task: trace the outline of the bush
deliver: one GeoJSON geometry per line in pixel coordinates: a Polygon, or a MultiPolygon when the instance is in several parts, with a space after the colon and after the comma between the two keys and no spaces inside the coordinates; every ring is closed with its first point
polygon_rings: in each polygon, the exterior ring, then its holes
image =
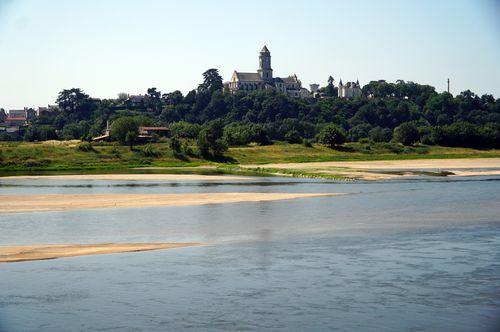
{"type": "Polygon", "coordinates": [[[321,130],[317,138],[320,143],[330,146],[332,149],[339,145],[343,144],[346,140],[346,136],[344,130],[336,125],[331,124],[324,127],[321,130]]]}
{"type": "Polygon", "coordinates": [[[415,124],[411,122],[405,122],[400,125],[394,129],[394,133],[393,138],[396,142],[402,143],[404,145],[412,145],[418,141],[420,137],[418,130],[415,124]]]}
{"type": "Polygon", "coordinates": [[[307,139],[304,139],[303,142],[304,146],[309,148],[313,147],[311,140],[307,139]]]}
{"type": "Polygon", "coordinates": [[[292,131],[288,131],[285,135],[285,139],[288,143],[293,144],[298,144],[302,143],[302,139],[303,140],[298,131],[294,130],[290,130],[292,131]]]}
{"type": "Polygon", "coordinates": [[[206,125],[206,127],[201,130],[198,136],[197,144],[201,155],[204,157],[221,157],[226,150],[227,152],[227,143],[223,139],[223,128],[224,128],[222,120],[214,120],[206,125]]]}
{"type": "Polygon", "coordinates": [[[84,152],[88,152],[95,151],[94,147],[93,146],[90,142],[82,142],[77,145],[77,149],[84,152]]]}
{"type": "Polygon", "coordinates": [[[145,157],[158,157],[162,154],[158,151],[156,151],[152,145],[153,144],[147,144],[141,151],[142,155],[145,157]]]}
{"type": "Polygon", "coordinates": [[[176,153],[180,153],[182,150],[182,146],[180,141],[178,137],[176,136],[172,136],[172,137],[170,140],[170,148],[176,153]]]}
{"type": "Polygon", "coordinates": [[[392,138],[392,132],[389,128],[375,127],[376,128],[372,128],[369,132],[368,135],[371,140],[375,142],[389,142],[392,138]]]}
{"type": "Polygon", "coordinates": [[[368,124],[364,123],[353,127],[349,130],[348,135],[348,140],[354,142],[358,141],[363,138],[367,138],[369,135],[369,131],[373,128],[368,124]]]}
{"type": "Polygon", "coordinates": [[[111,128],[111,135],[113,139],[118,140],[122,144],[127,144],[132,146],[138,134],[138,128],[139,126],[136,120],[132,117],[122,117],[117,119],[112,123],[111,128]]]}
{"type": "Polygon", "coordinates": [[[192,124],[184,121],[180,121],[180,122],[173,123],[168,127],[170,127],[171,135],[180,138],[187,138],[196,139],[198,136],[202,128],[199,124],[192,124]]]}

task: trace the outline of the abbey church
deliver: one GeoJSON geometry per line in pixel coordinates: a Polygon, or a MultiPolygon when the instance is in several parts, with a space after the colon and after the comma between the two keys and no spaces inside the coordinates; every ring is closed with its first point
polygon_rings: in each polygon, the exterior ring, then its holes
{"type": "Polygon", "coordinates": [[[302,87],[302,83],[294,73],[294,75],[282,78],[273,76],[273,70],[271,67],[271,53],[265,45],[260,52],[259,57],[259,69],[255,73],[234,71],[230,81],[225,83],[225,88],[233,92],[240,90],[250,92],[256,90],[272,90],[277,92],[284,93],[293,98],[303,98],[310,97],[310,92],[306,89],[302,87]]]}

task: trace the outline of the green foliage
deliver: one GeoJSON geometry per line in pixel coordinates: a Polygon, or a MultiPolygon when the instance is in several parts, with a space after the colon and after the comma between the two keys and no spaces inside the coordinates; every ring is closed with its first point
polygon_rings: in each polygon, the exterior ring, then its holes
{"type": "Polygon", "coordinates": [[[139,126],[135,118],[131,117],[122,117],[117,119],[112,123],[111,128],[111,134],[112,138],[118,141],[122,144],[127,144],[132,147],[138,134],[138,128],[139,126]]]}
{"type": "Polygon", "coordinates": [[[394,134],[393,139],[397,142],[401,143],[404,145],[411,145],[415,143],[419,140],[420,136],[417,128],[415,124],[411,122],[405,122],[394,129],[394,134]]]}
{"type": "Polygon", "coordinates": [[[213,69],[209,69],[203,73],[203,79],[204,77],[203,83],[199,85],[198,90],[203,93],[207,92],[212,95],[215,91],[222,90],[223,86],[223,82],[222,78],[219,74],[218,70],[211,68],[213,69]]]}
{"type": "Polygon", "coordinates": [[[368,136],[372,141],[377,142],[389,142],[392,138],[392,131],[388,128],[377,127],[373,128],[369,131],[368,136]]]}
{"type": "Polygon", "coordinates": [[[313,146],[311,140],[307,139],[304,139],[303,142],[304,146],[308,148],[312,148],[313,146]]]}
{"type": "Polygon", "coordinates": [[[193,139],[197,138],[202,127],[201,125],[197,124],[192,124],[185,121],[181,121],[179,122],[173,123],[169,126],[171,133],[172,136],[175,136],[181,138],[189,138],[193,139]]]}
{"type": "Polygon", "coordinates": [[[302,139],[303,140],[298,131],[294,130],[290,130],[292,131],[287,132],[285,136],[285,140],[289,143],[294,144],[298,144],[302,143],[302,139]]]}
{"type": "Polygon", "coordinates": [[[95,150],[93,146],[90,142],[82,142],[77,145],[77,149],[84,152],[95,152],[95,150]]]}
{"type": "Polygon", "coordinates": [[[200,132],[198,137],[197,144],[201,155],[206,158],[214,157],[217,158],[222,156],[227,149],[227,143],[223,139],[223,132],[224,126],[222,120],[214,120],[206,125],[200,132]]]}
{"type": "Polygon", "coordinates": [[[318,135],[317,139],[319,143],[327,145],[332,148],[334,148],[346,141],[346,137],[345,133],[343,129],[333,124],[329,124],[322,128],[318,135]]]}
{"type": "Polygon", "coordinates": [[[142,155],[145,157],[158,157],[162,154],[154,148],[152,144],[146,144],[141,150],[142,155]]]}
{"type": "Polygon", "coordinates": [[[182,145],[180,139],[176,136],[172,136],[170,140],[170,147],[175,153],[179,153],[182,152],[182,145]]]}
{"type": "MultiPolygon", "coordinates": [[[[54,139],[85,139],[102,135],[108,120],[113,124],[121,118],[133,118],[138,126],[170,126],[172,135],[184,140],[198,140],[202,127],[215,120],[224,121],[222,141],[232,146],[243,146],[254,142],[260,145],[267,145],[277,141],[294,141],[297,136],[309,139],[319,136],[319,131],[328,124],[333,124],[347,131],[347,139],[353,143],[368,138],[377,143],[391,141],[394,128],[411,121],[416,126],[418,134],[408,141],[400,136],[402,129],[397,130],[398,136],[393,139],[411,144],[418,142],[428,144],[443,144],[449,146],[482,147],[498,147],[498,128],[500,121],[500,100],[490,95],[479,96],[468,90],[454,96],[448,93],[437,93],[433,87],[400,80],[394,83],[383,81],[373,81],[363,86],[363,96],[355,99],[337,98],[337,89],[332,78],[328,80],[328,85],[321,90],[325,98],[311,99],[295,99],[283,94],[267,90],[261,91],[229,93],[223,91],[222,79],[216,69],[208,69],[203,75],[203,80],[197,89],[191,91],[184,96],[179,90],[163,94],[155,88],[149,88],[141,106],[119,100],[95,100],[79,89],[71,89],[60,91],[57,102],[62,110],[40,115],[24,132],[24,141],[40,141],[54,139]]],[[[127,132],[137,132],[133,127],[111,135],[125,145],[127,132]]],[[[2,139],[16,139],[15,135],[2,134],[2,139]]],[[[131,134],[127,143],[135,144],[131,134]]],[[[0,110],[0,119],[5,115],[0,110]]]]}

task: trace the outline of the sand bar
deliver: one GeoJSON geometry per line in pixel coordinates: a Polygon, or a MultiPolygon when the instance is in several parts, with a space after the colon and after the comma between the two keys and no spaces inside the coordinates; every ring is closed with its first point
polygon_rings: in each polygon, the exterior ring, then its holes
{"type": "Polygon", "coordinates": [[[46,244],[36,245],[14,246],[0,246],[0,263],[6,263],[26,261],[54,259],[64,257],[69,257],[87,255],[95,255],[116,253],[133,252],[175,248],[202,245],[199,243],[106,243],[102,244],[46,244]]]}
{"type": "Polygon", "coordinates": [[[25,180],[99,180],[122,181],[244,181],[255,180],[251,177],[224,175],[208,175],[186,174],[79,174],[71,175],[46,175],[10,176],[0,177],[0,180],[6,179],[25,180]]]}
{"type": "Polygon", "coordinates": [[[259,167],[263,168],[302,169],[329,168],[345,168],[362,169],[366,170],[370,169],[387,170],[425,170],[448,169],[475,169],[496,168],[500,169],[500,158],[466,158],[462,159],[425,159],[401,160],[358,161],[334,162],[317,162],[295,163],[278,163],[259,165],[241,165],[241,167],[248,168],[255,168],[259,167]]]}
{"type": "Polygon", "coordinates": [[[338,195],[340,194],[303,193],[194,193],[192,194],[61,194],[39,195],[0,195],[0,200],[2,203],[0,207],[0,213],[36,212],[51,211],[59,211],[101,208],[127,208],[144,207],[167,206],[185,206],[213,204],[249,202],[257,202],[283,200],[302,198],[321,197],[338,195]]]}

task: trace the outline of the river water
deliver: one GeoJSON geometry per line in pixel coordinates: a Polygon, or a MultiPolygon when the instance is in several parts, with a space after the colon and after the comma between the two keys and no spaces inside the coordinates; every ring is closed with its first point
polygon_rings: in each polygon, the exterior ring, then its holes
{"type": "Polygon", "coordinates": [[[79,211],[0,214],[0,244],[136,242],[204,242],[206,246],[144,252],[78,257],[0,265],[0,331],[152,331],[203,330],[222,331],[270,330],[305,331],[500,331],[500,177],[482,177],[471,179],[429,178],[425,179],[368,183],[339,183],[299,179],[257,178],[251,181],[186,182],[25,180],[0,179],[0,194],[126,193],[275,192],[348,193],[343,196],[299,199],[286,201],[209,205],[205,206],[83,210],[79,211]]]}

